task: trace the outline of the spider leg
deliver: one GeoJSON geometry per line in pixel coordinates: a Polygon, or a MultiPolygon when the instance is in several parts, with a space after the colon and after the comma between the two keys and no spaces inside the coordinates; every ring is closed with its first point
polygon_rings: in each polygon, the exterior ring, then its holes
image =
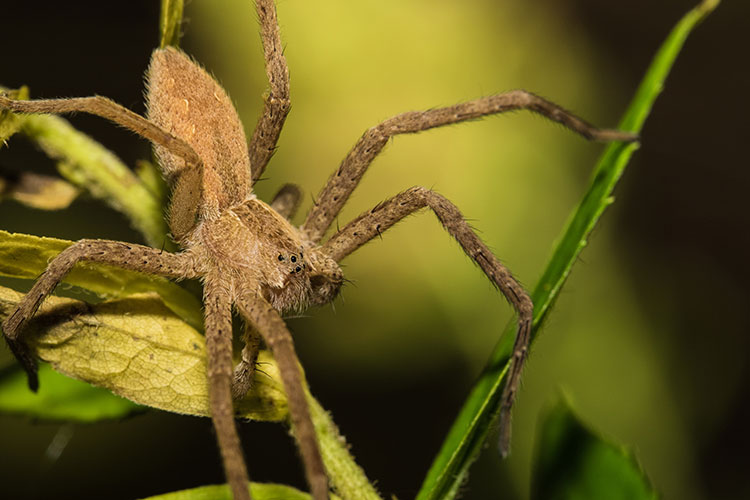
{"type": "Polygon", "coordinates": [[[207,275],[204,285],[205,323],[206,344],[208,361],[207,368],[211,414],[218,441],[226,476],[235,500],[250,500],[248,475],[235,423],[231,385],[233,377],[232,342],[232,304],[230,274],[216,270],[207,275]]]}
{"type": "Polygon", "coordinates": [[[348,224],[328,240],[322,247],[323,252],[335,260],[339,261],[405,217],[424,207],[430,207],[444,227],[459,243],[467,255],[475,261],[491,281],[503,294],[518,313],[518,327],[510,367],[501,400],[500,421],[500,449],[503,456],[508,454],[510,442],[510,423],[511,411],[519,384],[522,367],[527,356],[532,323],[533,305],[529,296],[510,272],[481,240],[465,220],[455,205],[439,194],[422,187],[414,187],[378,205],[370,211],[364,213],[348,224]]]}
{"type": "Polygon", "coordinates": [[[325,500],[329,498],[327,478],[305,394],[300,366],[290,332],[279,313],[264,299],[253,291],[241,294],[236,303],[239,311],[262,335],[266,344],[271,350],[277,362],[288,401],[292,425],[304,463],[306,476],[311,489],[313,500],[325,500]]]}
{"type": "Polygon", "coordinates": [[[0,108],[23,113],[52,113],[56,114],[82,112],[102,117],[128,129],[184,159],[185,163],[184,169],[164,173],[174,185],[170,213],[170,228],[176,241],[181,240],[193,225],[198,212],[200,201],[200,192],[188,186],[200,186],[203,164],[200,158],[189,144],[163,130],[148,120],[111,100],[101,96],[61,99],[21,101],[8,99],[0,93],[0,108]],[[182,217],[176,218],[177,213],[182,217]]]}
{"type": "Polygon", "coordinates": [[[321,191],[315,203],[308,214],[302,228],[307,237],[314,242],[319,242],[328,228],[360,181],[366,170],[392,137],[399,134],[414,133],[433,128],[480,118],[485,116],[516,110],[528,110],[541,115],[566,127],[588,139],[599,141],[637,141],[637,135],[616,130],[598,129],[555,104],[545,99],[523,90],[516,90],[505,93],[485,97],[451,106],[423,111],[408,112],[393,117],[366,131],[347,155],[321,191]]]}
{"type": "Polygon", "coordinates": [[[261,339],[258,333],[249,325],[245,325],[244,331],[242,337],[244,345],[241,354],[240,362],[235,366],[233,375],[232,388],[232,396],[233,400],[238,400],[244,397],[250,389],[252,381],[256,368],[256,364],[260,348],[260,343],[261,339]]]}
{"type": "Polygon", "coordinates": [[[272,0],[256,0],[256,7],[260,22],[266,72],[270,88],[264,100],[264,108],[249,144],[249,153],[253,183],[261,176],[270,158],[275,150],[277,141],[287,115],[290,109],[289,80],[289,71],[283,52],[275,5],[272,0]]]}
{"type": "Polygon", "coordinates": [[[174,254],[141,245],[105,240],[80,240],[66,249],[52,260],[33,286],[13,311],[5,320],[2,325],[4,335],[14,353],[27,372],[30,389],[36,391],[38,385],[36,361],[23,340],[19,336],[25,324],[35,313],[43,301],[78,261],[100,262],[123,268],[175,278],[187,278],[196,276],[195,265],[189,253],[174,254]]]}
{"type": "Polygon", "coordinates": [[[25,101],[12,100],[0,94],[0,108],[5,108],[15,112],[30,113],[47,113],[58,114],[82,112],[102,117],[130,130],[154,143],[160,145],[184,159],[188,165],[196,166],[201,165],[201,160],[192,148],[184,141],[164,131],[145,118],[107,98],[100,96],[60,99],[45,99],[25,101]]]}
{"type": "Polygon", "coordinates": [[[302,195],[301,189],[296,184],[284,184],[274,197],[271,203],[272,208],[286,219],[291,219],[295,214],[299,207],[302,195]]]}

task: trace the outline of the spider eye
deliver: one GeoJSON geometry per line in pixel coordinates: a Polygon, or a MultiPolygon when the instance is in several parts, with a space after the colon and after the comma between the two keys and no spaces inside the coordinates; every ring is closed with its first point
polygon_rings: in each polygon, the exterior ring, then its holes
{"type": "Polygon", "coordinates": [[[294,262],[298,261],[297,260],[296,256],[292,255],[291,257],[291,261],[294,262]]]}
{"type": "Polygon", "coordinates": [[[300,250],[300,255],[299,253],[300,259],[303,259],[303,254],[300,250]]]}
{"type": "Polygon", "coordinates": [[[278,259],[279,261],[283,261],[284,259],[285,258],[281,255],[278,255],[278,259]]]}
{"type": "Polygon", "coordinates": [[[301,271],[301,267],[299,266],[297,266],[295,270],[295,272],[299,272],[301,271]]]}

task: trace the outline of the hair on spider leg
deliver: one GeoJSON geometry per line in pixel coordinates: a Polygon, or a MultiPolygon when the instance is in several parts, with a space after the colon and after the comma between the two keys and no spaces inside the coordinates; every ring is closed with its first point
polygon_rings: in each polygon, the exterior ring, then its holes
{"type": "Polygon", "coordinates": [[[260,363],[256,361],[256,364],[255,373],[261,374],[265,376],[270,379],[273,379],[273,377],[266,372],[256,366],[262,363],[260,363]]]}
{"type": "Polygon", "coordinates": [[[345,284],[351,284],[352,286],[357,287],[357,284],[355,280],[349,279],[345,277],[342,280],[342,285],[345,284]]]}
{"type": "Polygon", "coordinates": [[[295,319],[302,319],[311,317],[311,316],[306,314],[298,313],[299,314],[289,315],[284,315],[283,318],[284,320],[295,319]]]}

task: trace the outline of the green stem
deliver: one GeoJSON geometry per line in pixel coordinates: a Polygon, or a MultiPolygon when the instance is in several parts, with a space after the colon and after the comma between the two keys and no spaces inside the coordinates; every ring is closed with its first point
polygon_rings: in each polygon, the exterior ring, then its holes
{"type": "Polygon", "coordinates": [[[182,20],[184,0],[161,0],[161,6],[159,26],[160,32],[160,49],[169,46],[179,47],[180,27],[182,20]]]}
{"type": "Polygon", "coordinates": [[[308,392],[308,402],[310,406],[311,415],[321,450],[322,457],[333,488],[344,500],[382,500],[375,489],[370,483],[362,469],[356,463],[349,451],[349,447],[330,416],[314,398],[308,392]]]}
{"type": "Polygon", "coordinates": [[[59,161],[58,168],[62,176],[72,183],[88,191],[128,217],[135,228],[141,232],[149,244],[156,247],[165,246],[167,230],[160,201],[134,174],[117,156],[97,142],[71,126],[69,122],[57,116],[41,115],[23,115],[22,129],[25,134],[40,145],[47,155],[59,161]]]}

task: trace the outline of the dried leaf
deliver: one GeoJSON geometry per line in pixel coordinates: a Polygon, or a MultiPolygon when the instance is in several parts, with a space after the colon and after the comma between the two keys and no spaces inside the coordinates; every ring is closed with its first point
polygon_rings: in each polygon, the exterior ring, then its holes
{"type": "MultiPolygon", "coordinates": [[[[50,363],[55,371],[109,390],[136,403],[178,413],[206,416],[210,415],[204,337],[167,309],[156,294],[143,294],[93,305],[67,298],[49,297],[24,330],[25,339],[39,358],[50,363]]],[[[275,362],[267,352],[262,351],[259,360],[262,370],[257,373],[250,393],[236,405],[238,416],[254,420],[279,421],[287,417],[287,404],[275,362]]],[[[5,317],[12,311],[23,295],[8,288],[0,287],[0,316],[5,317]]]]}
{"type": "Polygon", "coordinates": [[[20,173],[0,171],[0,197],[13,199],[33,208],[45,210],[58,210],[67,208],[78,195],[79,190],[64,180],[54,177],[27,172],[20,173]]]}

